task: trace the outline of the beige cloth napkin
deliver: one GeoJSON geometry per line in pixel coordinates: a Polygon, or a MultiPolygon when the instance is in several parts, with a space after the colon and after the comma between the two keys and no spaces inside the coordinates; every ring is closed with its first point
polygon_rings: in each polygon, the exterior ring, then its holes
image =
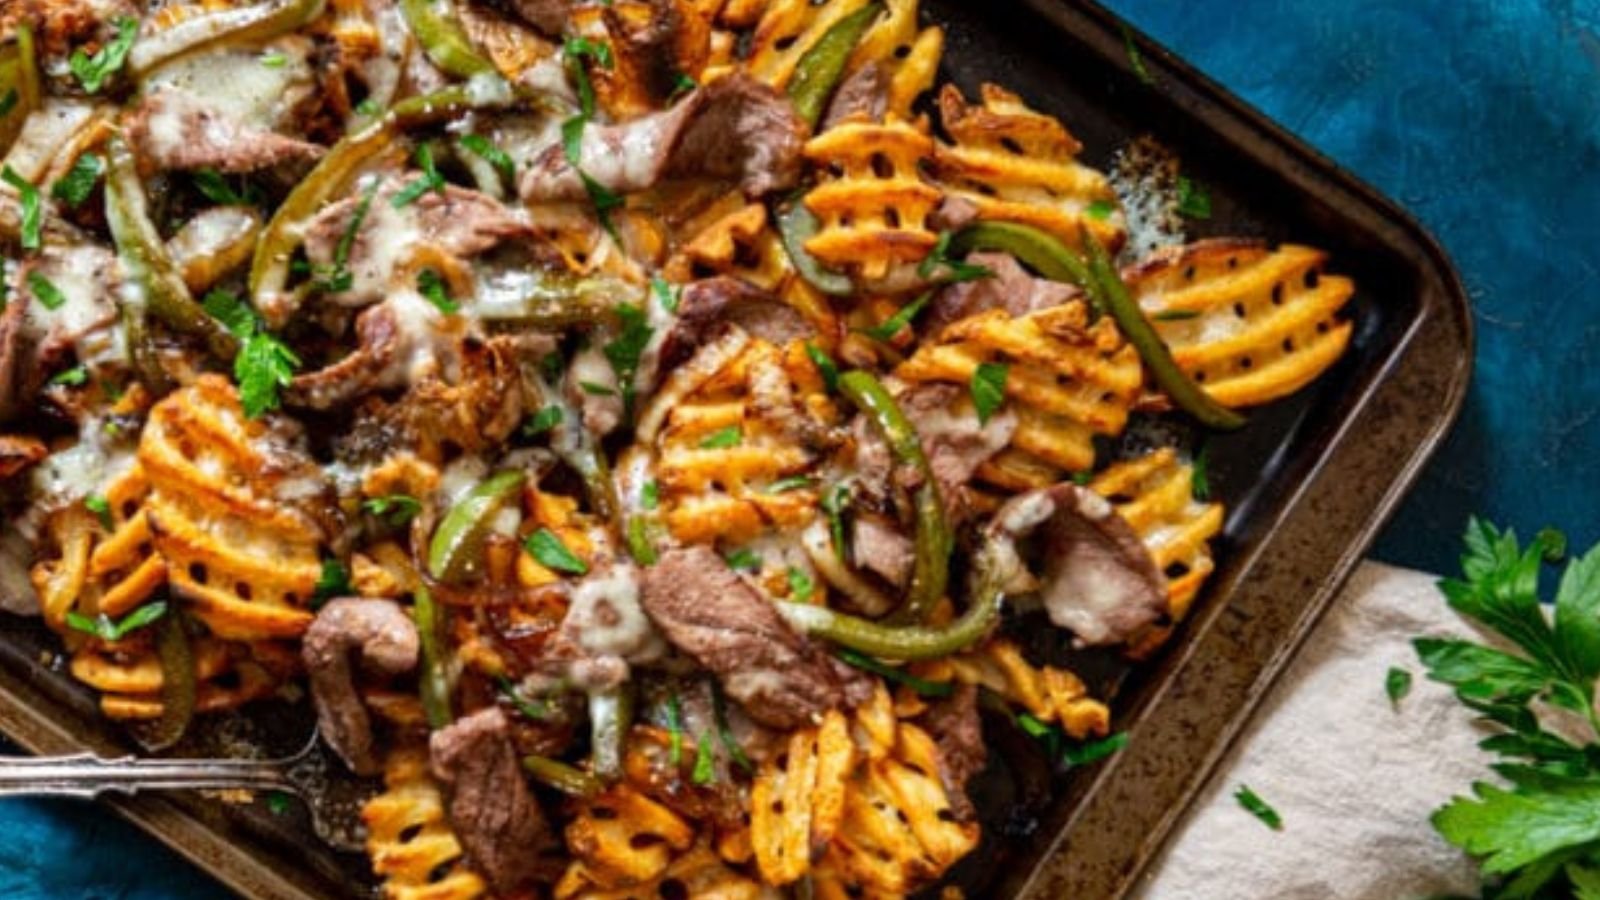
{"type": "Polygon", "coordinates": [[[1476,894],[1476,880],[1469,860],[1439,839],[1427,820],[1433,809],[1488,775],[1485,754],[1475,747],[1485,734],[1446,688],[1426,680],[1409,641],[1417,635],[1477,635],[1447,608],[1431,575],[1366,562],[1360,569],[1282,678],[1134,895],[1139,900],[1196,900],[1266,898],[1279,900],[1400,900],[1442,893],[1476,894]],[[1282,814],[1283,830],[1274,832],[1238,805],[1233,794],[1245,784],[1282,814]],[[1384,682],[1391,665],[1411,671],[1414,685],[1395,710],[1386,696],[1384,682]]]}

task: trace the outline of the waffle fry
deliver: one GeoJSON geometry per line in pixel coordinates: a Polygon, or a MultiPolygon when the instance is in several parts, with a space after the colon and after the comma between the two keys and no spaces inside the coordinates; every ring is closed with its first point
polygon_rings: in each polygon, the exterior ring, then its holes
{"type": "Polygon", "coordinates": [[[920,263],[932,249],[938,237],[927,225],[927,219],[942,197],[940,190],[921,179],[918,165],[933,152],[933,140],[911,123],[896,119],[882,124],[854,121],[832,127],[805,144],[805,156],[829,172],[802,200],[821,222],[818,232],[805,244],[805,249],[826,264],[870,282],[887,278],[897,265],[920,263]]]}
{"type": "Polygon", "coordinates": [[[567,828],[567,843],[582,870],[581,877],[594,885],[608,889],[637,886],[661,877],[671,862],[674,851],[682,853],[694,842],[695,830],[691,824],[666,807],[625,784],[616,786],[599,796],[585,800],[578,814],[567,828]]]}
{"type": "Polygon", "coordinates": [[[1334,363],[1347,347],[1354,326],[1337,315],[1355,290],[1351,279],[1320,273],[1327,254],[1309,247],[1288,244],[1271,251],[1258,242],[1228,239],[1203,241],[1159,253],[1123,274],[1128,286],[1179,364],[1216,401],[1231,408],[1264,404],[1299,390],[1334,363]]]}
{"type": "MultiPolygon", "coordinates": [[[[1221,503],[1206,503],[1193,498],[1193,466],[1179,462],[1174,450],[1165,447],[1141,458],[1117,463],[1090,481],[1090,488],[1109,499],[1150,550],[1153,559],[1168,581],[1170,619],[1175,623],[1185,617],[1199,589],[1214,567],[1208,542],[1220,532],[1225,518],[1221,503]]],[[[1174,624],[1156,625],[1134,641],[1131,650],[1135,655],[1146,655],[1168,637],[1174,624]]]]}
{"type": "Polygon", "coordinates": [[[1009,365],[1006,400],[1019,417],[1012,445],[979,468],[978,477],[998,487],[1022,491],[1059,482],[1065,473],[1090,469],[1094,462],[1093,435],[1119,435],[1144,380],[1138,353],[1123,341],[1113,322],[1106,316],[1089,325],[1087,306],[1076,301],[1013,319],[1000,310],[981,313],[949,325],[934,343],[925,343],[895,373],[910,382],[941,381],[966,386],[980,363],[997,362],[1009,365]]]}
{"type": "Polygon", "coordinates": [[[486,883],[465,865],[463,850],[446,819],[441,792],[428,773],[427,750],[416,746],[401,746],[392,751],[385,762],[384,790],[367,803],[360,814],[368,830],[367,848],[375,874],[381,878],[384,896],[390,900],[468,900],[487,895],[486,883]]]}
{"type": "Polygon", "coordinates": [[[292,502],[321,489],[321,473],[260,421],[246,420],[233,387],[218,377],[206,376],[155,405],[140,443],[139,460],[152,487],[145,511],[155,548],[166,561],[170,583],[192,613],[220,637],[244,640],[299,636],[313,616],[305,609],[321,572],[319,549],[323,535],[321,526],[292,502]]]}
{"type": "MultiPolygon", "coordinates": [[[[137,639],[118,643],[134,645],[131,649],[91,640],[72,655],[69,670],[75,678],[101,693],[100,707],[107,717],[119,720],[152,720],[160,717],[163,707],[160,695],[163,679],[160,663],[154,651],[137,639]]],[[[230,710],[274,694],[282,680],[254,659],[250,647],[206,636],[195,641],[193,648],[196,683],[196,713],[214,713],[230,710]]]]}
{"type": "Polygon", "coordinates": [[[838,832],[845,805],[845,779],[854,767],[854,748],[844,714],[831,710],[817,727],[799,730],[790,737],[786,752],[761,765],[751,790],[751,832],[756,860],[764,882],[778,887],[794,882],[809,870],[814,848],[828,844],[838,832]]]}
{"type": "Polygon", "coordinates": [[[1015,95],[990,83],[981,87],[981,105],[969,104],[954,85],[945,85],[938,98],[942,123],[954,142],[936,146],[934,169],[949,193],[973,203],[979,219],[1023,223],[1048,232],[1073,247],[1081,241],[1080,229],[1086,228],[1113,251],[1126,239],[1125,223],[1107,176],[1076,161],[1082,146],[1058,120],[1030,109],[1015,95]],[[1107,209],[1103,214],[1092,213],[1090,207],[1107,209]]]}
{"type": "Polygon", "coordinates": [[[559,900],[654,900],[665,897],[688,897],[712,900],[757,900],[761,898],[778,898],[780,894],[724,864],[716,852],[701,842],[672,861],[655,880],[637,886],[615,889],[604,889],[589,883],[580,867],[569,868],[568,873],[557,886],[554,896],[559,900]]]}
{"type": "Polygon", "coordinates": [[[931,669],[923,673],[925,677],[936,678],[943,674],[939,669],[948,668],[956,680],[986,688],[1022,708],[1041,722],[1059,724],[1068,735],[1078,740],[1106,734],[1109,728],[1110,712],[1105,704],[1090,697],[1082,680],[1072,672],[1048,666],[1036,666],[1028,662],[1017,645],[1006,638],[996,638],[975,651],[933,664],[931,669]]]}
{"type": "MultiPolygon", "coordinates": [[[[847,73],[873,62],[889,71],[889,111],[907,118],[915,99],[930,88],[943,50],[943,31],[936,27],[918,29],[918,0],[886,0],[887,14],[877,20],[862,37],[846,66],[847,73]]],[[[745,67],[752,75],[780,89],[788,85],[801,58],[836,23],[865,6],[868,0],[776,0],[768,4],[755,29],[745,67]]]]}

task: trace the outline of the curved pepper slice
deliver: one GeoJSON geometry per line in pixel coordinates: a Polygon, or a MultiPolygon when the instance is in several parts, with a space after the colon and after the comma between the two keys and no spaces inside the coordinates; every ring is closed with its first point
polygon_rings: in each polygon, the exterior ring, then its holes
{"type": "Polygon", "coordinates": [[[136,288],[133,305],[147,307],[149,312],[175,330],[203,338],[212,352],[222,360],[231,360],[237,352],[238,342],[194,300],[148,214],[146,197],[132,150],[120,136],[113,136],[107,143],[106,198],[106,219],[120,258],[136,288]]]}
{"type": "Polygon", "coordinates": [[[450,683],[441,642],[442,620],[438,606],[427,586],[419,584],[413,596],[412,615],[418,631],[421,654],[421,666],[419,676],[419,692],[426,719],[431,729],[442,729],[453,721],[450,694],[450,683]]]}
{"type": "Polygon", "coordinates": [[[1156,381],[1179,408],[1207,427],[1222,430],[1233,430],[1245,424],[1245,417],[1217,403],[1179,367],[1165,344],[1130,295],[1103,245],[1086,230],[1083,237],[1090,253],[1087,260],[1049,234],[1031,227],[1012,223],[984,222],[970,225],[955,234],[950,243],[951,254],[982,250],[995,250],[1010,253],[1044,277],[1076,285],[1085,291],[1096,311],[1111,315],[1125,338],[1133,345],[1156,381]]]}
{"type": "Polygon", "coordinates": [[[822,293],[832,296],[849,296],[855,291],[848,276],[827,268],[805,249],[805,243],[815,236],[820,226],[819,220],[805,205],[798,194],[789,203],[778,210],[776,216],[780,238],[800,277],[822,293]]]}
{"type": "Polygon", "coordinates": [[[916,526],[914,563],[911,582],[901,608],[893,614],[892,620],[899,623],[921,623],[943,596],[947,587],[949,558],[953,548],[953,537],[947,521],[941,492],[916,430],[879,380],[865,371],[856,370],[842,374],[838,381],[839,391],[870,418],[886,439],[897,462],[914,468],[922,481],[914,497],[916,526]]]}
{"type": "Polygon", "coordinates": [[[164,750],[176,744],[186,732],[196,709],[197,686],[194,657],[181,615],[174,611],[163,617],[156,627],[156,651],[162,675],[160,694],[162,705],[161,714],[156,720],[136,733],[138,740],[149,751],[164,750]]]}
{"type": "Polygon", "coordinates": [[[435,531],[430,543],[427,562],[429,575],[444,583],[459,583],[467,579],[478,568],[482,547],[497,514],[519,494],[525,482],[524,473],[515,470],[500,472],[479,484],[449,510],[435,531]]]}
{"type": "Polygon", "coordinates": [[[942,628],[918,624],[898,626],[870,620],[832,610],[818,605],[788,601],[776,601],[780,611],[791,625],[809,634],[880,659],[913,661],[939,658],[959,652],[983,639],[998,620],[1004,596],[1000,580],[980,557],[976,566],[971,603],[959,618],[942,628]]]}
{"type": "Polygon", "coordinates": [[[16,29],[14,41],[0,48],[0,157],[6,153],[19,134],[28,115],[40,106],[40,89],[35,47],[32,31],[28,24],[19,24],[16,29]]]}
{"type": "Polygon", "coordinates": [[[128,69],[136,79],[180,56],[214,45],[259,43],[293,31],[320,15],[326,7],[327,0],[280,0],[273,2],[226,8],[188,18],[134,44],[128,56],[128,69]]]}
{"type": "Polygon", "coordinates": [[[882,2],[874,1],[837,21],[799,59],[788,86],[788,94],[798,115],[810,125],[815,126],[844,73],[845,67],[864,34],[884,10],[882,2]]]}
{"type": "Polygon", "coordinates": [[[591,774],[567,763],[543,756],[529,755],[522,758],[522,768],[536,780],[561,792],[572,796],[587,797],[598,793],[604,789],[603,782],[591,774]]]}
{"type": "Polygon", "coordinates": [[[456,78],[471,79],[486,75],[498,77],[498,73],[493,64],[476,50],[460,23],[449,0],[401,0],[400,7],[403,18],[428,58],[443,72],[456,78]]]}

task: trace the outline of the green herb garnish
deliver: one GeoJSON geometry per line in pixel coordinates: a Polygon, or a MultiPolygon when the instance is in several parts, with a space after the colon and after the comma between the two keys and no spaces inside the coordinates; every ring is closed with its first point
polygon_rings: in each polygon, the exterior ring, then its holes
{"type": "Polygon", "coordinates": [[[69,68],[87,93],[94,94],[99,92],[106,81],[122,67],[137,35],[139,21],[131,17],[119,17],[114,23],[117,29],[117,35],[92,55],[87,54],[82,48],[75,49],[68,60],[69,68]]]}
{"type": "Polygon", "coordinates": [[[678,311],[681,297],[681,286],[675,288],[664,279],[658,275],[651,278],[651,288],[654,295],[663,309],[675,315],[678,311]]]}
{"type": "Polygon", "coordinates": [[[761,566],[761,557],[753,551],[747,548],[741,548],[728,554],[725,559],[729,567],[738,571],[758,571],[761,566]]]}
{"type": "Polygon", "coordinates": [[[1212,213],[1210,196],[1204,188],[1186,176],[1179,176],[1177,180],[1177,211],[1185,217],[1199,219],[1209,219],[1212,213]]]}
{"type": "Polygon", "coordinates": [[[611,387],[597,382],[583,380],[579,382],[579,388],[586,393],[595,396],[617,396],[617,391],[611,387]]]}
{"type": "Polygon", "coordinates": [[[920,696],[932,698],[948,697],[954,692],[954,686],[948,682],[935,682],[912,676],[901,668],[887,664],[857,651],[847,648],[836,648],[835,653],[841,660],[853,667],[876,674],[890,681],[907,686],[920,696]]]}
{"type": "Polygon", "coordinates": [[[980,424],[986,424],[989,419],[1005,402],[1005,390],[1009,369],[1006,364],[985,362],[977,366],[970,380],[969,386],[971,395],[980,424]]]}
{"type": "Polygon", "coordinates": [[[1146,66],[1141,53],[1136,45],[1131,31],[1125,24],[1121,28],[1125,52],[1131,66],[1137,78],[1146,85],[1155,85],[1155,79],[1146,66]]]}
{"type": "Polygon", "coordinates": [[[461,145],[467,150],[488,162],[508,180],[514,179],[515,167],[514,161],[508,154],[485,137],[475,134],[465,134],[460,139],[461,145]]]}
{"type": "Polygon", "coordinates": [[[828,391],[833,392],[837,390],[837,385],[840,374],[837,364],[828,353],[813,343],[808,341],[804,346],[808,357],[817,368],[828,391]]]}
{"type": "Polygon", "coordinates": [[[72,629],[92,635],[106,642],[120,641],[131,632],[154,623],[167,613],[168,605],[163,599],[139,607],[119,621],[114,621],[102,613],[92,619],[74,610],[66,613],[65,622],[72,629]]]}
{"type": "Polygon", "coordinates": [[[1110,756],[1125,747],[1128,742],[1127,732],[1119,732],[1100,739],[1067,746],[1063,749],[1063,759],[1069,766],[1081,766],[1093,763],[1110,756]]]}
{"type": "Polygon", "coordinates": [[[72,208],[80,206],[88,199],[104,170],[104,163],[98,155],[91,153],[84,153],[79,155],[71,169],[51,186],[51,196],[72,208]]]}
{"type": "Polygon", "coordinates": [[[1157,312],[1150,316],[1152,321],[1162,322],[1183,321],[1198,318],[1201,314],[1197,310],[1171,309],[1157,312]]]}
{"type": "Polygon", "coordinates": [[[225,176],[214,168],[202,168],[194,171],[191,175],[192,183],[200,193],[215,204],[227,206],[253,205],[259,198],[256,192],[248,185],[241,191],[236,191],[225,176]]]}
{"type": "Polygon", "coordinates": [[[1202,443],[1193,458],[1191,466],[1192,472],[1191,476],[1192,494],[1195,499],[1204,502],[1210,501],[1211,489],[1209,482],[1209,444],[1202,443]]]}
{"type": "Polygon", "coordinates": [[[47,382],[52,385],[81,386],[87,383],[88,377],[87,368],[81,364],[58,373],[47,382]]]}
{"type": "Polygon", "coordinates": [[[1090,218],[1100,221],[1107,220],[1115,210],[1115,206],[1112,202],[1105,200],[1097,200],[1090,203],[1085,209],[1085,214],[1090,218]]]}
{"type": "Polygon", "coordinates": [[[787,573],[787,580],[790,593],[790,599],[803,603],[810,602],[814,596],[815,590],[814,582],[810,575],[798,568],[791,566],[787,573]]]}
{"type": "Polygon", "coordinates": [[[1241,785],[1234,795],[1240,806],[1253,815],[1273,830],[1282,830],[1282,816],[1247,786],[1241,785]]]}
{"type": "Polygon", "coordinates": [[[1396,667],[1391,667],[1386,674],[1385,683],[1385,691],[1392,706],[1397,709],[1401,700],[1409,693],[1413,681],[1412,674],[1407,670],[1396,667]]]}
{"type": "Polygon", "coordinates": [[[650,480],[645,482],[641,488],[641,495],[640,499],[641,507],[647,510],[651,510],[656,509],[659,505],[659,487],[657,481],[650,480]]]}
{"type": "Polygon", "coordinates": [[[391,494],[364,500],[361,506],[363,511],[383,521],[393,527],[403,526],[421,512],[422,504],[417,498],[403,494],[391,494]]]}
{"type": "Polygon", "coordinates": [[[111,509],[108,499],[102,495],[93,494],[84,497],[84,505],[89,511],[95,514],[98,520],[107,531],[112,530],[114,526],[111,509]]]}
{"type": "Polygon", "coordinates": [[[667,713],[669,732],[669,763],[675,767],[681,765],[682,757],[683,733],[681,704],[678,694],[674,691],[669,695],[667,713]]]}
{"type": "Polygon", "coordinates": [[[936,278],[942,282],[963,282],[993,277],[993,271],[982,265],[971,264],[949,257],[948,250],[953,234],[950,230],[940,231],[934,246],[919,264],[916,271],[918,276],[924,279],[936,278]]]}
{"type": "Polygon", "coordinates": [[[348,570],[338,558],[328,557],[322,560],[320,574],[313,590],[312,607],[316,608],[333,598],[351,594],[352,590],[348,570]]]}
{"type": "Polygon", "coordinates": [[[261,330],[255,330],[246,337],[234,362],[234,373],[239,386],[242,407],[248,418],[256,418],[268,411],[279,408],[281,390],[291,384],[294,372],[301,362],[297,355],[285,344],[269,333],[261,330]]]}
{"type": "Polygon", "coordinates": [[[430,145],[425,142],[418,145],[414,153],[414,160],[422,170],[423,174],[398,191],[390,200],[391,206],[396,209],[401,209],[413,203],[429,191],[433,191],[443,196],[445,192],[445,181],[437,170],[430,145]]]}
{"type": "Polygon", "coordinates": [[[56,310],[62,307],[66,302],[67,298],[58,286],[40,272],[32,270],[27,277],[26,282],[33,296],[45,307],[50,310],[56,310]]]}
{"type": "Polygon", "coordinates": [[[617,337],[602,346],[602,352],[610,363],[621,387],[625,407],[631,415],[636,388],[635,378],[644,352],[655,332],[648,324],[648,318],[644,311],[631,304],[623,303],[616,307],[620,328],[617,337]]]}
{"type": "Polygon", "coordinates": [[[521,430],[522,436],[531,438],[552,430],[563,422],[563,413],[561,407],[554,405],[550,405],[541,409],[529,418],[523,425],[521,430]]]}
{"type": "Polygon", "coordinates": [[[537,721],[548,718],[551,711],[548,703],[541,701],[533,701],[523,696],[515,684],[503,674],[495,678],[499,694],[516,709],[528,718],[537,721]]]}
{"type": "Polygon", "coordinates": [[[9,165],[5,165],[0,171],[0,179],[17,190],[21,209],[20,234],[20,244],[23,249],[29,251],[38,250],[42,244],[42,207],[38,188],[23,178],[9,165]]]}
{"type": "Polygon", "coordinates": [[[264,66],[270,68],[283,68],[289,60],[285,54],[277,52],[271,53],[263,54],[260,58],[260,63],[264,66]]]}
{"type": "Polygon", "coordinates": [[[931,300],[933,296],[932,292],[925,292],[898,310],[887,319],[875,326],[857,331],[879,341],[889,341],[910,324],[913,320],[931,300]]]}
{"type": "Polygon", "coordinates": [[[850,500],[851,492],[849,484],[842,481],[824,494],[821,500],[821,508],[828,520],[833,548],[838,558],[842,561],[848,560],[848,547],[845,537],[845,514],[850,500]]]}
{"type": "Polygon", "coordinates": [[[546,528],[541,528],[529,536],[524,545],[526,550],[542,565],[551,570],[571,574],[582,575],[589,571],[588,565],[570,550],[555,533],[546,528]]]}
{"type": "Polygon", "coordinates": [[[727,705],[722,691],[719,685],[712,683],[712,696],[713,714],[719,740],[733,762],[747,772],[754,773],[755,767],[733,735],[727,716],[727,705]]]}
{"type": "Polygon", "coordinates": [[[742,440],[742,430],[740,426],[730,425],[712,433],[701,440],[699,447],[703,449],[724,449],[738,446],[742,440]]]}
{"type": "Polygon", "coordinates": [[[805,476],[790,476],[778,480],[767,486],[763,492],[767,494],[779,494],[812,487],[815,483],[815,479],[805,476]]]}
{"type": "Polygon", "coordinates": [[[446,315],[453,315],[459,311],[459,305],[450,298],[447,288],[439,274],[431,268],[424,268],[417,273],[417,286],[419,293],[433,305],[446,315]]]}
{"type": "Polygon", "coordinates": [[[703,786],[711,784],[715,780],[714,759],[709,734],[702,732],[699,736],[697,743],[696,757],[691,777],[692,782],[696,785],[703,786]]]}

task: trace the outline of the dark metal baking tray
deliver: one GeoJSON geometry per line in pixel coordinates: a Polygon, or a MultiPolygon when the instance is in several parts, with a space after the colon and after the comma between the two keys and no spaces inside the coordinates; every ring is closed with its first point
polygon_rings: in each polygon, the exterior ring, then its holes
{"type": "MultiPolygon", "coordinates": [[[[1134,883],[1282,668],[1340,587],[1453,422],[1466,391],[1472,360],[1471,322],[1465,295],[1447,258],[1429,235],[1390,202],[1104,10],[1088,2],[925,0],[926,16],[948,29],[944,76],[971,93],[983,80],[1002,84],[1066,123],[1086,146],[1085,161],[1103,168],[1130,139],[1150,133],[1182,156],[1185,172],[1210,189],[1214,216],[1195,230],[1200,235],[1241,235],[1316,245],[1331,252],[1330,268],[1355,277],[1359,288],[1349,311],[1358,324],[1347,356],[1305,392],[1254,413],[1247,429],[1211,440],[1211,485],[1229,509],[1212,580],[1171,644],[1148,665],[1128,671],[1113,666],[1095,685],[1117,690],[1115,726],[1131,735],[1127,749],[1095,767],[1061,777],[1046,812],[987,842],[968,868],[969,896],[1088,899],[1117,897],[1134,883]]],[[[114,808],[246,897],[275,900],[362,896],[371,890],[364,859],[334,855],[318,845],[298,812],[284,818],[196,798],[142,797],[108,801],[114,808]]],[[[72,681],[54,655],[55,639],[35,623],[0,617],[0,730],[33,753],[126,752],[124,737],[97,716],[93,696],[72,681]]],[[[281,754],[292,752],[310,727],[302,710],[271,709],[226,723],[227,736],[281,754]]]]}

